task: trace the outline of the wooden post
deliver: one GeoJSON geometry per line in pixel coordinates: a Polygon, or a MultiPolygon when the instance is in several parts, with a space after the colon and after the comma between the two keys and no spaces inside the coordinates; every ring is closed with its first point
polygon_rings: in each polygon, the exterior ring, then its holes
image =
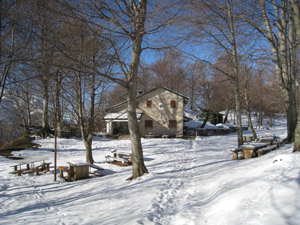
{"type": "Polygon", "coordinates": [[[56,76],[56,96],[55,113],[55,135],[54,152],[54,181],[56,181],[56,177],[57,161],[57,131],[58,117],[59,97],[60,81],[59,75],[59,71],[57,71],[56,76]]]}

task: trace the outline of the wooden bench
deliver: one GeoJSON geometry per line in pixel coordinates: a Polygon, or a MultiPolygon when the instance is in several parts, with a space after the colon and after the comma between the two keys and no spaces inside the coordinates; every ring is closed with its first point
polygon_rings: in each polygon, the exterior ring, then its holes
{"type": "Polygon", "coordinates": [[[264,148],[262,148],[257,151],[259,157],[260,156],[261,156],[267,153],[276,149],[278,147],[276,145],[272,145],[264,148]]]}
{"type": "Polygon", "coordinates": [[[123,158],[111,156],[108,155],[104,157],[106,157],[106,162],[110,162],[117,161],[121,162],[122,164],[129,163],[129,159],[127,158],[123,158]]]}
{"type": "Polygon", "coordinates": [[[239,156],[239,152],[241,156],[239,157],[242,158],[243,157],[242,150],[242,148],[237,148],[229,150],[232,152],[233,156],[233,160],[235,160],[239,159],[238,154],[239,156]]]}
{"type": "Polygon", "coordinates": [[[58,168],[60,171],[60,178],[63,178],[67,180],[67,181],[71,181],[73,172],[72,172],[70,168],[63,166],[58,166],[58,168]],[[67,178],[64,177],[63,172],[67,172],[67,178]]]}
{"type": "Polygon", "coordinates": [[[41,163],[40,167],[41,166],[43,171],[48,172],[50,171],[50,164],[52,163],[46,163],[45,162],[41,163]]]}
{"type": "Polygon", "coordinates": [[[100,174],[96,174],[95,172],[91,174],[98,175],[102,175],[102,171],[105,170],[101,167],[93,164],[90,164],[90,168],[93,168],[100,172],[100,174]]]}

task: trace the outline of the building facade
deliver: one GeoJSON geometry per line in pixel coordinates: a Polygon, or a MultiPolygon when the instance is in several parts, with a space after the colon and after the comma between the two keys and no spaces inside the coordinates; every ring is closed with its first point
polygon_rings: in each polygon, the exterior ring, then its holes
{"type": "MultiPolygon", "coordinates": [[[[188,98],[181,94],[164,87],[158,87],[137,97],[137,118],[139,122],[141,135],[144,136],[160,136],[164,135],[173,136],[178,136],[183,134],[183,123],[184,105],[188,103],[188,98]]],[[[112,135],[123,134],[129,134],[128,128],[127,111],[127,102],[123,102],[109,109],[109,113],[104,118],[107,123],[107,133],[112,135]]]]}

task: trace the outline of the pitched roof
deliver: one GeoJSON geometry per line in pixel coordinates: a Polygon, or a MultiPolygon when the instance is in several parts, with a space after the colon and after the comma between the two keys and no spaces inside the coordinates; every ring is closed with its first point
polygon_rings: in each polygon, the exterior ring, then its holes
{"type": "MultiPolygon", "coordinates": [[[[161,86],[157,87],[149,91],[137,96],[137,99],[140,98],[140,97],[152,92],[160,88],[162,88],[171,92],[182,97],[187,100],[189,99],[189,98],[179,93],[168,88],[164,86],[161,86]]],[[[112,109],[121,105],[127,102],[127,101],[128,100],[124,101],[111,107],[112,108],[106,109],[108,110],[112,109]]]]}

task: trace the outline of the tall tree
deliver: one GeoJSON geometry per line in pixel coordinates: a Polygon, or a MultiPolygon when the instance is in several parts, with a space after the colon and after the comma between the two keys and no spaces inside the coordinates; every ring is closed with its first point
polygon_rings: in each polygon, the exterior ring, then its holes
{"type": "MultiPolygon", "coordinates": [[[[159,2],[153,1],[148,9],[148,0],[124,0],[120,1],[115,0],[111,1],[79,1],[85,8],[82,12],[84,18],[88,18],[90,24],[95,24],[100,27],[105,31],[106,37],[110,42],[111,46],[111,54],[116,66],[113,70],[114,74],[106,74],[102,73],[101,75],[124,87],[126,91],[127,104],[128,126],[131,138],[132,158],[132,165],[133,171],[132,176],[128,179],[134,179],[148,172],[144,162],[140,131],[136,115],[136,98],[138,82],[138,72],[142,51],[150,46],[142,43],[147,35],[152,35],[160,31],[173,21],[174,16],[177,14],[177,10],[169,10],[171,5],[177,3],[169,2],[159,2]],[[116,76],[121,74],[125,77],[116,76]]],[[[73,2],[78,4],[78,1],[73,2]]]]}
{"type": "Polygon", "coordinates": [[[253,125],[251,114],[252,110],[251,109],[251,101],[250,94],[252,82],[251,75],[251,68],[250,68],[246,65],[245,64],[243,69],[242,67],[243,81],[242,83],[243,87],[243,98],[245,105],[246,113],[248,120],[248,124],[250,128],[251,132],[255,141],[257,138],[256,132],[253,125]]]}
{"type": "MultiPolygon", "coordinates": [[[[204,41],[213,43],[216,48],[215,53],[222,55],[224,54],[229,66],[225,69],[215,65],[210,58],[209,60],[198,59],[209,64],[214,69],[222,73],[231,79],[234,88],[235,104],[235,109],[237,117],[238,137],[238,145],[243,144],[242,133],[241,107],[240,86],[240,73],[239,69],[240,61],[240,56],[246,44],[245,41],[247,36],[245,26],[239,18],[238,15],[240,11],[239,7],[241,4],[239,1],[231,0],[222,1],[192,0],[190,1],[191,13],[191,18],[189,19],[189,23],[193,23],[194,31],[190,34],[204,41]],[[200,16],[194,16],[196,15],[202,15],[200,16]]],[[[251,46],[251,42],[246,43],[251,46]]],[[[191,39],[195,41],[195,38],[191,39]]]]}
{"type": "MultiPolygon", "coordinates": [[[[298,55],[300,51],[299,39],[300,41],[300,4],[298,0],[289,0],[289,2],[291,5],[292,10],[292,14],[291,16],[295,24],[295,28],[298,42],[298,55]]],[[[300,151],[300,110],[298,110],[298,118],[295,134],[295,136],[294,151],[300,151]]]]}
{"type": "Polygon", "coordinates": [[[46,0],[38,1],[37,0],[29,3],[27,9],[27,15],[33,25],[32,27],[32,31],[34,38],[31,44],[31,48],[33,65],[34,66],[41,85],[43,103],[42,112],[41,136],[46,137],[51,133],[49,122],[49,98],[50,86],[52,78],[55,73],[54,66],[54,58],[55,50],[53,40],[55,40],[55,32],[57,24],[55,10],[55,1],[44,1],[46,0]]]}
{"type": "Polygon", "coordinates": [[[296,95],[296,72],[295,68],[296,52],[296,42],[295,37],[296,31],[294,23],[291,19],[291,10],[288,3],[288,0],[273,1],[259,0],[260,1],[253,0],[252,3],[248,2],[248,8],[253,7],[252,10],[245,10],[244,15],[248,15],[245,18],[249,24],[251,24],[269,43],[271,47],[272,57],[278,82],[285,100],[286,113],[287,117],[287,136],[286,141],[290,142],[294,141],[295,130],[297,122],[296,95]]]}

